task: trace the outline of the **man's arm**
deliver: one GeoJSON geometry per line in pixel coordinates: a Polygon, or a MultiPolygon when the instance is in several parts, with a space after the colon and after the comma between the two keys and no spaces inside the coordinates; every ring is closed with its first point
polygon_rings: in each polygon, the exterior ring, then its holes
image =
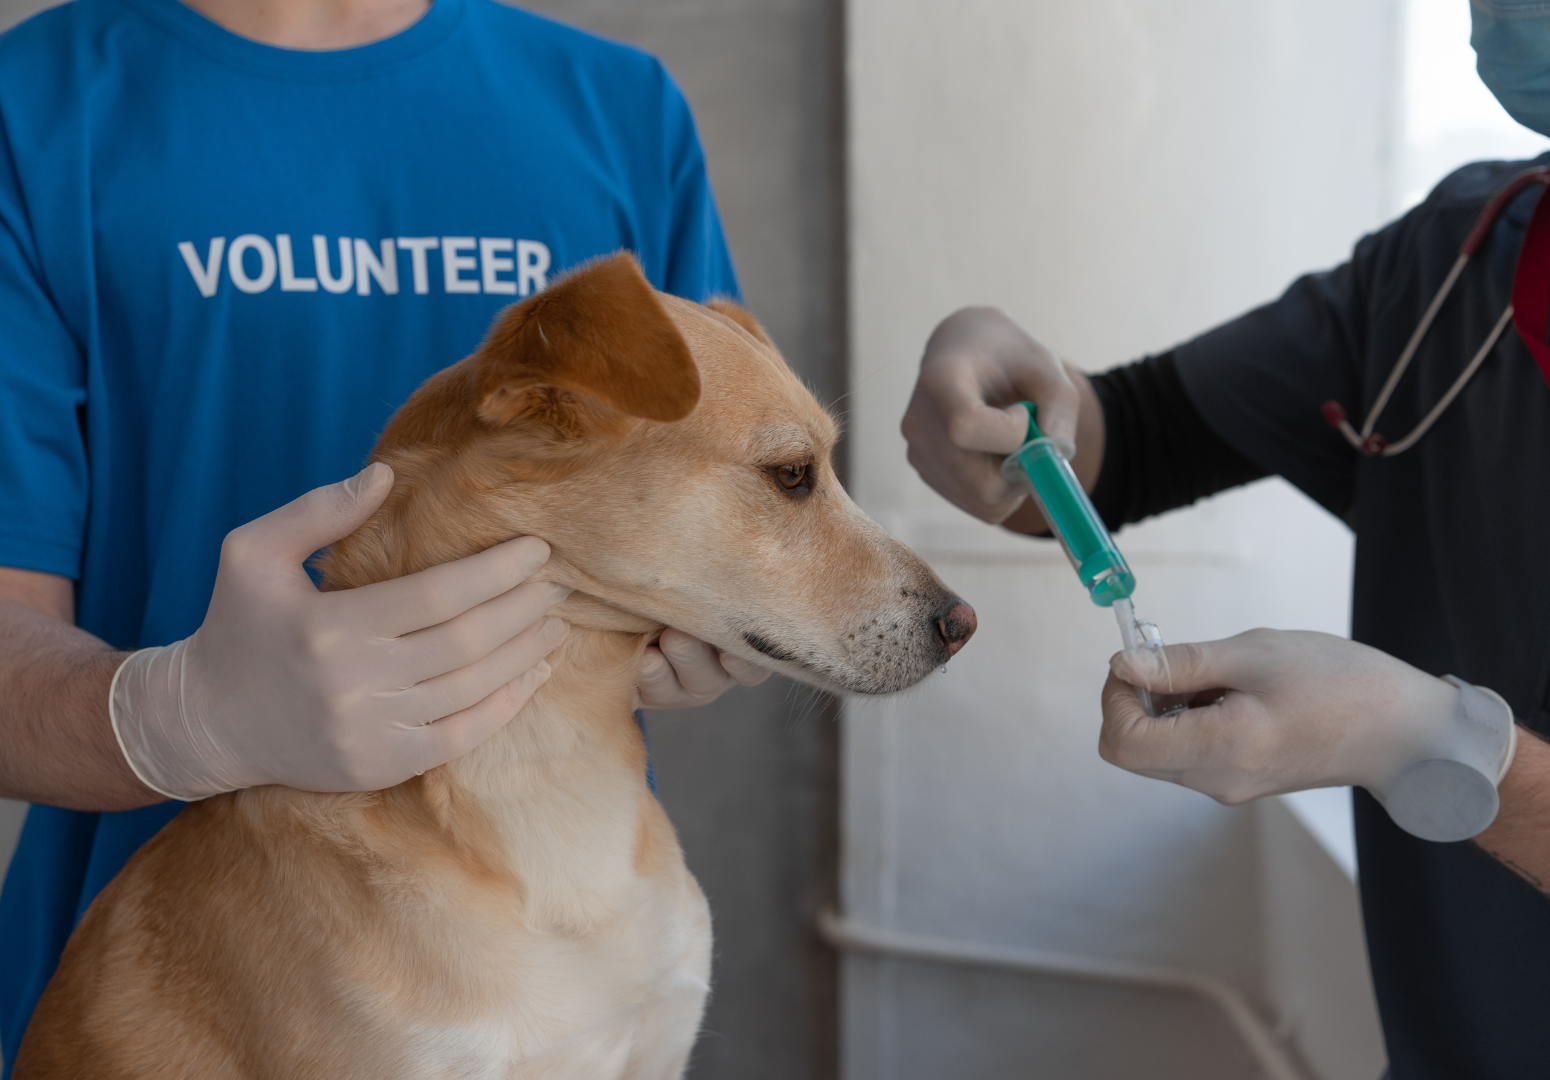
{"type": "Polygon", "coordinates": [[[124,811],[164,800],[139,782],[120,751],[108,717],[108,691],[115,671],[126,655],[73,625],[73,582],[55,575],[0,566],[0,748],[0,796],[88,811],[124,811]]]}
{"type": "Polygon", "coordinates": [[[1500,808],[1495,822],[1474,840],[1480,847],[1543,893],[1550,895],[1550,741],[1520,725],[1517,751],[1512,765],[1499,786],[1500,808]]]}

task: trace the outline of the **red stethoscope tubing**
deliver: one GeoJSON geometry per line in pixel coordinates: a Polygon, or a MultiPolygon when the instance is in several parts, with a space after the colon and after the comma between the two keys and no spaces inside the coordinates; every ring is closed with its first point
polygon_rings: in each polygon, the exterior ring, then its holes
{"type": "Polygon", "coordinates": [[[1368,456],[1387,457],[1401,453],[1415,445],[1459,395],[1490,353],[1515,315],[1513,303],[1508,304],[1484,342],[1461,374],[1416,427],[1400,440],[1391,443],[1373,429],[1440,310],[1466,266],[1509,203],[1526,188],[1533,185],[1550,186],[1550,166],[1541,166],[1517,174],[1495,193],[1480,213],[1445,280],[1421,318],[1358,432],[1351,424],[1343,407],[1333,399],[1321,406],[1325,420],[1340,432],[1355,449],[1368,456]]]}

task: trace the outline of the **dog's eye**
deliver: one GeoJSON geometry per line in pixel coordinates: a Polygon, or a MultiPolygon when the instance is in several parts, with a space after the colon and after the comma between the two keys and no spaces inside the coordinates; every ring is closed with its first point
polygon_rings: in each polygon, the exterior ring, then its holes
{"type": "Polygon", "coordinates": [[[813,475],[812,466],[808,463],[789,463],[774,467],[770,471],[783,494],[794,496],[805,496],[811,492],[813,485],[813,475]]]}

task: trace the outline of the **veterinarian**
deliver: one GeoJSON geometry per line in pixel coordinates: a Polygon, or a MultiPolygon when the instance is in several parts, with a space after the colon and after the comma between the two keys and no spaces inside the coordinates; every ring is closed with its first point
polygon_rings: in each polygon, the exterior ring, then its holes
{"type": "MultiPolygon", "coordinates": [[[[931,486],[970,514],[1032,535],[1047,531],[1034,505],[1000,480],[999,460],[1022,442],[1027,416],[1013,401],[1035,400],[1045,432],[1076,439],[1075,469],[1111,528],[1274,473],[1287,478],[1357,532],[1352,641],[1319,634],[1258,630],[1222,641],[1167,647],[1167,667],[1148,651],[1117,654],[1104,692],[1100,752],[1109,762],[1235,803],[1272,792],[1351,784],[1377,788],[1423,744],[1492,725],[1494,762],[1507,761],[1494,822],[1470,842],[1436,843],[1401,830],[1367,789],[1354,792],[1365,928],[1393,1080],[1513,1080],[1550,1075],[1550,666],[1550,352],[1544,310],[1550,298],[1550,203],[1536,180],[1508,194],[1369,432],[1360,429],[1495,192],[1532,163],[1475,164],[1457,171],[1405,217],[1359,242],[1348,264],[1297,280],[1281,298],[1161,355],[1087,378],[993,309],[964,309],[941,322],[929,342],[903,426],[912,463],[931,486]],[[1168,690],[1199,691],[1194,708],[1170,720],[1145,717],[1132,687],[1168,690]],[[1482,364],[1427,431],[1422,425],[1483,349],[1482,364]],[[1503,318],[1519,281],[1518,327],[1503,318]],[[1449,674],[1492,694],[1442,681],[1449,674]]],[[[1550,16],[1541,5],[1475,1],[1473,38],[1482,78],[1517,120],[1550,135],[1550,16]]]]}
{"type": "MultiPolygon", "coordinates": [[[[0,899],[0,1032],[6,1071],[74,921],[131,854],[192,798],[269,782],[327,791],[389,787],[461,753],[504,724],[548,674],[543,659],[567,631],[549,612],[566,591],[525,581],[549,556],[543,541],[525,537],[418,575],[346,593],[319,594],[302,566],[312,552],[355,529],[388,495],[392,472],[379,464],[355,475],[389,414],[426,377],[474,350],[495,314],[573,264],[625,247],[634,250],[655,286],[697,300],[738,291],[689,110],[665,70],[650,57],[486,0],[81,0],[47,11],[0,38],[0,731],[0,795],[33,802],[0,899]]],[[[641,703],[657,708],[702,703],[762,673],[671,630],[641,671],[641,703]]]]}

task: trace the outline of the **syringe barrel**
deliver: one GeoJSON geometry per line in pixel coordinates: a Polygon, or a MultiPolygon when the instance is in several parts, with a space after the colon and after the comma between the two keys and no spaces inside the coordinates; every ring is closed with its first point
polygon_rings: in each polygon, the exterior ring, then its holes
{"type": "Polygon", "coordinates": [[[1106,607],[1132,595],[1136,580],[1070,465],[1067,452],[1056,441],[1045,438],[1036,423],[1036,406],[1025,402],[1029,410],[1028,435],[1022,448],[1012,456],[1030,482],[1036,502],[1094,603],[1106,607]]]}

